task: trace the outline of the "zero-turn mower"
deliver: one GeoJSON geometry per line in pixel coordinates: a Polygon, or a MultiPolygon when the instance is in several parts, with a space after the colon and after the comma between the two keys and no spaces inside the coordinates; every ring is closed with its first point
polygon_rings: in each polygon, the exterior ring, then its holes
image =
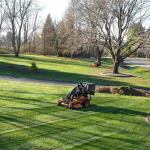
{"type": "Polygon", "coordinates": [[[75,86],[73,90],[64,98],[59,99],[57,103],[57,105],[62,106],[68,107],[68,108],[72,109],[87,107],[90,105],[91,98],[92,97],[90,96],[95,94],[95,84],[91,83],[83,82],[83,83],[81,82],[76,85],[78,86],[75,86]]]}
{"type": "Polygon", "coordinates": [[[99,67],[100,65],[98,61],[94,62],[96,63],[90,65],[90,66],[95,67],[99,67]]]}

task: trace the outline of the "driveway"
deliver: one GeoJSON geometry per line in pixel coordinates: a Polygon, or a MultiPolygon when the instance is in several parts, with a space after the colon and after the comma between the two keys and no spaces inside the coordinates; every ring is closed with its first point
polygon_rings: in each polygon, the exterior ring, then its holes
{"type": "Polygon", "coordinates": [[[78,84],[74,82],[59,81],[49,80],[45,80],[41,79],[43,80],[30,78],[16,77],[4,75],[0,75],[0,80],[14,81],[19,82],[31,83],[46,84],[56,85],[71,86],[75,86],[78,84]]]}
{"type": "Polygon", "coordinates": [[[150,61],[138,58],[127,58],[123,61],[126,63],[138,66],[146,68],[149,68],[150,70],[150,61]]]}
{"type": "MultiPolygon", "coordinates": [[[[145,68],[149,68],[150,70],[150,61],[138,58],[127,58],[123,61],[126,63],[133,65],[140,66],[145,68]]],[[[89,58],[83,58],[81,59],[86,59],[94,61],[98,60],[97,59],[93,57],[89,58]]],[[[106,57],[109,58],[111,59],[111,57],[106,57]]]]}

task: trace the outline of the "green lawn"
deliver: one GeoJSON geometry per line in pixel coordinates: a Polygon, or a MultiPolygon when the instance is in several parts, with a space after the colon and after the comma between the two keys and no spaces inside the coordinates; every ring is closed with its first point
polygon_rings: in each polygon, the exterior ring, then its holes
{"type": "Polygon", "coordinates": [[[137,77],[124,78],[114,77],[105,77],[99,74],[102,72],[108,72],[112,71],[112,66],[113,68],[112,62],[111,60],[103,58],[102,61],[102,66],[99,68],[92,67],[89,65],[93,63],[93,61],[80,59],[72,60],[68,58],[56,57],[52,56],[48,57],[49,56],[43,57],[45,56],[31,55],[20,55],[20,58],[15,58],[14,55],[0,55],[0,65],[5,66],[12,64],[17,67],[21,67],[28,68],[34,60],[38,67],[38,68],[46,70],[48,72],[42,73],[29,73],[21,71],[10,70],[4,69],[0,69],[0,74],[4,75],[8,75],[22,77],[35,78],[39,79],[56,80],[64,81],[81,82],[92,82],[97,84],[110,85],[125,85],[139,87],[145,87],[150,88],[150,75],[149,77],[150,70],[148,69],[138,67],[134,66],[134,69],[128,70],[120,68],[119,69],[120,72],[125,72],[137,76],[137,77]]]}
{"type": "Polygon", "coordinates": [[[76,110],[71,110],[67,108],[56,105],[58,99],[65,96],[73,87],[68,87],[39,84],[34,84],[6,81],[0,81],[0,149],[9,150],[17,150],[42,149],[46,150],[55,149],[59,150],[63,149],[86,150],[99,150],[118,149],[122,150],[125,149],[146,150],[150,149],[150,129],[149,131],[150,124],[147,122],[146,117],[150,110],[150,98],[140,97],[124,96],[105,94],[96,94],[92,99],[90,107],[76,110]]]}

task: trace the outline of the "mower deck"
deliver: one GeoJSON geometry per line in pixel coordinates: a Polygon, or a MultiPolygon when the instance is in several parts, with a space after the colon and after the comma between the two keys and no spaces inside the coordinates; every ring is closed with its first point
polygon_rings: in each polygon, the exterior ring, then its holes
{"type": "Polygon", "coordinates": [[[72,101],[68,99],[65,97],[66,98],[61,98],[60,101],[59,99],[57,104],[60,106],[64,106],[71,109],[76,109],[80,108],[87,107],[90,105],[90,101],[87,96],[86,98],[82,96],[83,97],[76,98],[72,100],[72,101]]]}

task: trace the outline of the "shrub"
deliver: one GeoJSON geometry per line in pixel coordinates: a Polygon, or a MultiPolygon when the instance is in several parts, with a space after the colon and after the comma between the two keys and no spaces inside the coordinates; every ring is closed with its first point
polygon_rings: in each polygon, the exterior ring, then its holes
{"type": "Polygon", "coordinates": [[[38,67],[37,67],[35,62],[32,62],[30,68],[29,66],[29,70],[33,71],[37,71],[38,69],[38,67]]]}

